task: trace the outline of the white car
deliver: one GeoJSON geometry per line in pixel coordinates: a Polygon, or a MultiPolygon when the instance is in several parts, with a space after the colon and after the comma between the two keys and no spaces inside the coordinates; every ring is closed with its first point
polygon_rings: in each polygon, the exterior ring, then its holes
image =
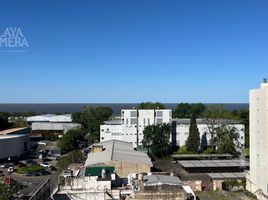
{"type": "Polygon", "coordinates": [[[9,167],[7,171],[9,172],[7,173],[10,173],[14,171],[14,167],[9,167]]]}
{"type": "Polygon", "coordinates": [[[44,162],[39,165],[47,168],[51,167],[51,164],[47,163],[48,162],[44,162]]]}

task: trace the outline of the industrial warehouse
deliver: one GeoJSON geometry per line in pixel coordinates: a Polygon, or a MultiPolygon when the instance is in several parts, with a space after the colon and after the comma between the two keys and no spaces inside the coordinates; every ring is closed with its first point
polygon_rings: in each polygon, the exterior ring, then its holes
{"type": "Polygon", "coordinates": [[[30,146],[29,141],[30,128],[26,127],[24,128],[16,128],[0,131],[0,159],[5,159],[11,157],[18,157],[22,155],[26,152],[27,152],[30,146]]]}

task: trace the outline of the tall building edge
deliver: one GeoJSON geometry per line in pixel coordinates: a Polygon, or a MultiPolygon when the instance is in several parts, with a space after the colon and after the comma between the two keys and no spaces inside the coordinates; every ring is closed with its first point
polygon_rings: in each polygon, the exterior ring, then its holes
{"type": "Polygon", "coordinates": [[[254,89],[250,90],[249,95],[249,102],[250,124],[250,169],[248,173],[247,171],[246,178],[247,182],[246,185],[246,189],[252,193],[256,195],[259,200],[268,200],[268,85],[265,80],[258,89],[254,89]]]}

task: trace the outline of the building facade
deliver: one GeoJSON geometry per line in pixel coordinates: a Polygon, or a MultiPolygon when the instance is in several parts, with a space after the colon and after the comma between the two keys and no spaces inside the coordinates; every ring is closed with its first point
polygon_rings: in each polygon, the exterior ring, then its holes
{"type": "Polygon", "coordinates": [[[103,123],[105,124],[100,126],[100,142],[114,139],[129,142],[131,142],[134,148],[142,144],[143,136],[143,132],[146,126],[167,123],[171,123],[172,115],[172,111],[169,109],[139,109],[141,110],[133,109],[125,109],[121,111],[121,119],[116,121],[107,121],[103,123]]]}
{"type": "MultiPolygon", "coordinates": [[[[239,134],[238,145],[237,143],[237,149],[240,153],[244,148],[245,140],[245,125],[240,122],[241,121],[227,120],[222,120],[224,119],[218,120],[217,120],[196,119],[197,126],[200,134],[200,141],[204,134],[206,134],[208,145],[210,145],[210,141],[212,137],[210,130],[211,127],[214,127],[222,125],[226,125],[230,127],[234,127],[239,134]]],[[[172,142],[173,146],[182,146],[186,144],[186,141],[189,135],[190,121],[190,119],[172,119],[172,142]]]]}
{"type": "Polygon", "coordinates": [[[0,159],[6,159],[10,157],[18,157],[22,155],[28,151],[30,146],[29,143],[29,138],[30,128],[24,127],[26,128],[17,128],[9,129],[2,131],[0,131],[0,159]]]}
{"type": "Polygon", "coordinates": [[[258,199],[268,199],[268,85],[267,80],[264,80],[259,89],[254,89],[250,90],[249,96],[250,106],[250,170],[247,176],[247,189],[253,194],[257,195],[258,199]]]}

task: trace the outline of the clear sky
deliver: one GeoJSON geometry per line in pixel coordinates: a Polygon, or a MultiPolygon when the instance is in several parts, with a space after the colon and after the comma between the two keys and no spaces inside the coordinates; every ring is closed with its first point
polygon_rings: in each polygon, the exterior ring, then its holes
{"type": "Polygon", "coordinates": [[[258,87],[262,78],[268,76],[268,0],[136,0],[100,0],[70,1],[64,0],[38,1],[32,0],[22,1],[2,0],[0,6],[0,36],[7,27],[20,27],[29,45],[26,52],[0,52],[0,103],[104,103],[110,103],[152,101],[167,102],[240,103],[248,102],[248,89],[258,87]]]}

